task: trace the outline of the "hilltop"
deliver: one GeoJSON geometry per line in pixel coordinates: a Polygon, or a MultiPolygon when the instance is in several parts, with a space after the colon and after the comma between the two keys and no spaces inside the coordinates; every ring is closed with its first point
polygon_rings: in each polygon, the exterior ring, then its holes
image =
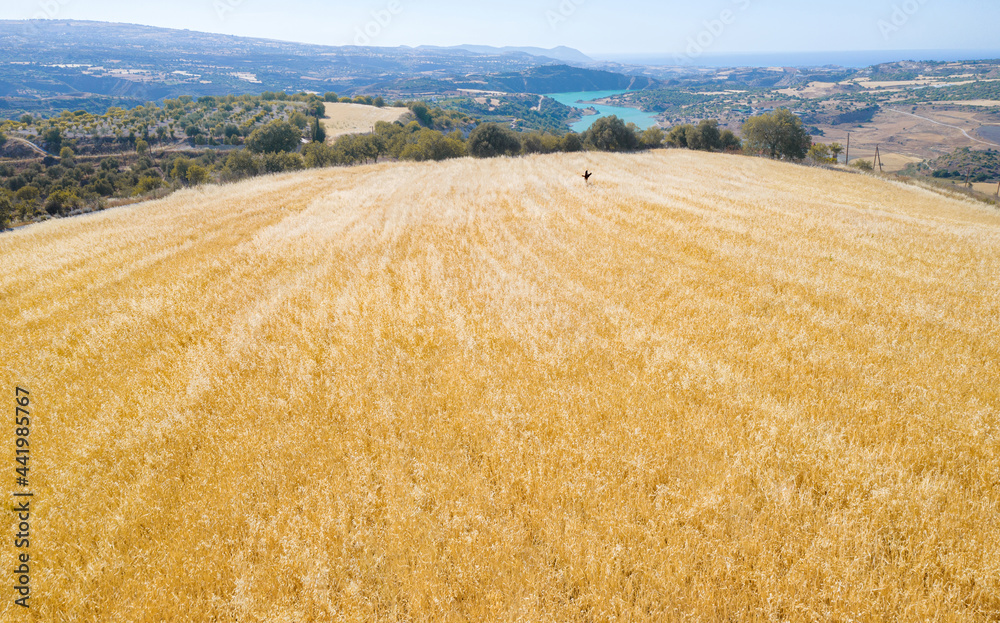
{"type": "Polygon", "coordinates": [[[975,150],[968,148],[962,148],[926,163],[925,170],[930,172],[934,177],[947,178],[956,178],[963,181],[970,179],[976,182],[982,182],[1000,177],[1000,153],[993,149],[975,150]]]}
{"type": "MultiPolygon", "coordinates": [[[[741,157],[676,150],[632,155],[587,153],[321,169],[186,190],[160,200],[0,234],[0,375],[5,388],[29,387],[35,406],[32,535],[45,557],[32,577],[38,620],[174,621],[457,620],[992,620],[998,611],[1000,435],[1000,333],[1000,215],[992,209],[881,179],[741,157]]],[[[14,514],[3,514],[3,529],[13,534],[14,514]]],[[[5,599],[0,618],[9,621],[14,605],[5,599]]],[[[9,547],[0,565],[14,569],[9,547]]]]}
{"type": "Polygon", "coordinates": [[[544,48],[529,46],[507,46],[499,47],[493,46],[464,44],[457,46],[419,46],[418,49],[442,50],[463,50],[479,54],[507,54],[518,53],[545,58],[549,58],[565,62],[592,64],[597,61],[576,49],[565,46],[559,46],[552,48],[544,48]]]}
{"type": "MultiPolygon", "coordinates": [[[[381,93],[387,97],[407,97],[399,89],[415,75],[425,80],[460,80],[469,75],[510,75],[550,64],[589,66],[593,61],[571,48],[491,48],[486,46],[422,47],[326,46],[127,24],[66,20],[0,21],[0,105],[0,114],[13,118],[23,112],[48,112],[70,108],[83,108],[93,112],[112,105],[126,107],[178,96],[224,96],[278,91],[297,92],[381,93]]],[[[570,86],[580,91],[589,85],[585,69],[570,86]]],[[[559,85],[539,84],[552,93],[566,83],[564,79],[559,85]]],[[[619,81],[628,84],[631,80],[619,75],[619,81]]]]}

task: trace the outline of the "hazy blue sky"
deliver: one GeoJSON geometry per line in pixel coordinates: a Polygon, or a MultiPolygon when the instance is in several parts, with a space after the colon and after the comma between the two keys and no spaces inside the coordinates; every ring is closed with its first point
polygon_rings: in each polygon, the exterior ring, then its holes
{"type": "Polygon", "coordinates": [[[707,0],[700,2],[661,0],[504,0],[497,2],[475,2],[468,0],[360,0],[356,1],[290,0],[3,0],[0,4],[0,19],[24,19],[41,16],[123,22],[334,45],[362,42],[383,46],[433,44],[448,45],[467,43],[498,45],[572,46],[590,54],[617,53],[670,54],[693,50],[707,53],[830,50],[994,49],[1000,47],[1000,3],[996,0],[707,0]],[[367,28],[369,39],[358,37],[367,28]]]}

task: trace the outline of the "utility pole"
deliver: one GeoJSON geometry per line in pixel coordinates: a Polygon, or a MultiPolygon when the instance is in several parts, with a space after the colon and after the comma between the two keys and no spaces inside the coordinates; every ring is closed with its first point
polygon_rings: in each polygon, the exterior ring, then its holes
{"type": "Polygon", "coordinates": [[[882,161],[880,155],[880,147],[878,144],[876,147],[875,159],[878,163],[880,173],[883,173],[883,168],[882,161]]]}
{"type": "Polygon", "coordinates": [[[847,143],[845,159],[845,165],[849,165],[850,161],[849,154],[850,156],[850,142],[851,134],[852,133],[848,132],[847,139],[847,143]]]}
{"type": "Polygon", "coordinates": [[[1000,197],[1000,182],[998,182],[998,186],[996,195],[999,199],[1000,197]]]}
{"type": "Polygon", "coordinates": [[[965,186],[967,188],[972,188],[971,181],[971,166],[967,171],[967,176],[965,186]]]}

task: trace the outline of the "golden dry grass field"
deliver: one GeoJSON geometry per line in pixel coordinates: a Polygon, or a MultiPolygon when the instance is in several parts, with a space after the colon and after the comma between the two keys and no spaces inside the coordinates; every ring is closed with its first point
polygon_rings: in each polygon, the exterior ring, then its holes
{"type": "Polygon", "coordinates": [[[395,122],[411,114],[408,108],[386,107],[381,108],[362,104],[344,103],[325,103],[326,117],[321,121],[327,134],[327,141],[332,142],[341,135],[370,132],[377,121],[395,122]]]}
{"type": "MultiPolygon", "coordinates": [[[[997,621],[1000,612],[1000,213],[890,181],[757,159],[662,150],[640,155],[577,154],[326,169],[185,191],[159,201],[38,225],[0,236],[0,383],[12,415],[16,383],[31,390],[33,609],[27,614],[12,604],[13,543],[2,545],[2,621],[847,621],[997,621]],[[589,188],[579,176],[586,167],[597,173],[589,188]]],[[[0,432],[8,491],[14,486],[12,417],[0,432]]],[[[2,514],[4,535],[14,533],[13,513],[2,514]]]]}

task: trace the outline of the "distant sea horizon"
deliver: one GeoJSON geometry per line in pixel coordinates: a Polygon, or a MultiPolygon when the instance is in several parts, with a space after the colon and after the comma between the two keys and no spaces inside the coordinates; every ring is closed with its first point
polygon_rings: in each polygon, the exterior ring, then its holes
{"type": "Polygon", "coordinates": [[[833,65],[849,68],[862,68],[878,64],[905,61],[929,61],[948,62],[993,59],[1000,59],[1000,49],[994,50],[886,50],[862,51],[792,52],[752,53],[708,53],[692,58],[682,54],[670,55],[608,54],[591,56],[596,59],[621,63],[660,66],[743,67],[817,67],[833,65]]]}

